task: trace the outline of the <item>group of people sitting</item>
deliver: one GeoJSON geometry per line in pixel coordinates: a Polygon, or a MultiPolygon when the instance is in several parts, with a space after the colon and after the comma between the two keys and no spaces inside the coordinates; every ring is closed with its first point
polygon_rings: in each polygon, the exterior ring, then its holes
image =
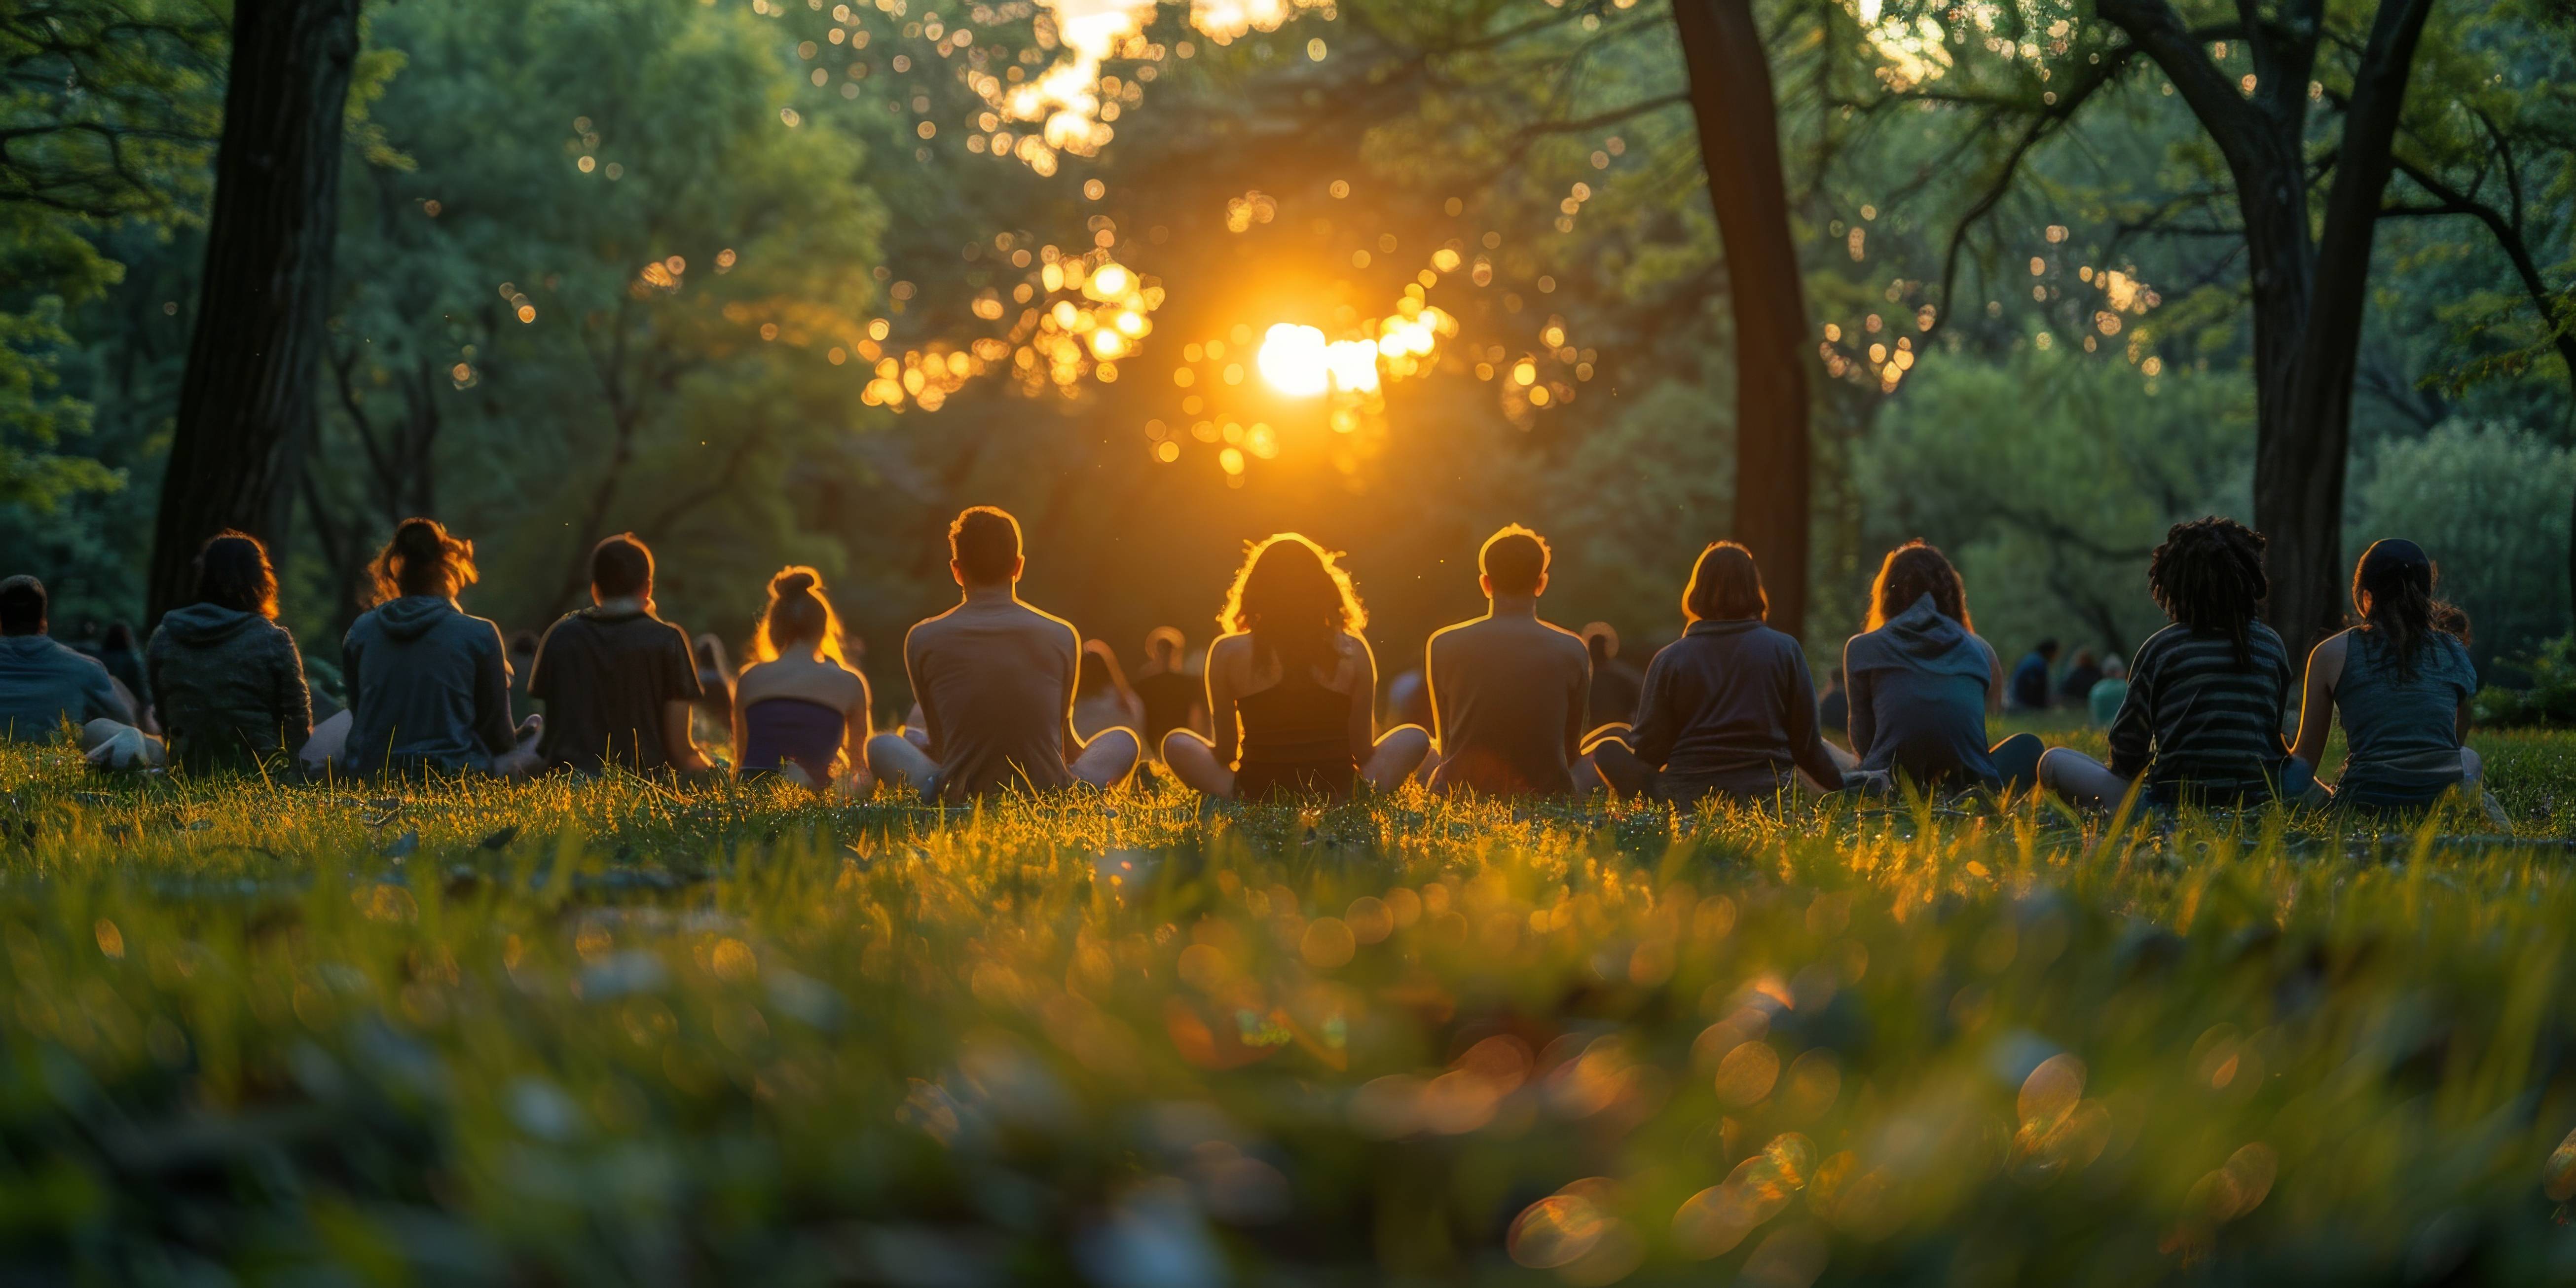
{"type": "MultiPolygon", "coordinates": [[[[1601,646],[1540,618],[1552,553],[1541,536],[1514,524],[1484,542],[1477,562],[1488,613],[1433,633],[1426,648],[1427,721],[1379,729],[1365,609],[1337,555],[1292,532],[1255,543],[1232,581],[1200,682],[1183,679],[1177,634],[1159,642],[1157,707],[1189,713],[1148,722],[1105,649],[1020,598],[1023,532],[1009,513],[979,505],[958,515],[947,533],[960,603],[908,631],[903,660],[915,707],[897,730],[873,729],[870,693],[814,570],[794,566],[773,577],[749,662],[729,683],[734,769],[862,795],[882,784],[952,804],[1000,791],[1119,787],[1150,757],[1210,798],[1344,798],[1420,776],[1433,793],[1563,797],[1597,790],[1679,804],[1845,790],[2047,790],[2078,806],[2340,802],[2381,809],[2420,806],[2481,780],[2479,757],[2463,745],[2476,676],[2425,552],[2408,541],[2379,541],[2358,561],[2351,590],[2358,623],[2310,653],[2295,740],[2284,740],[2295,677],[2284,641],[2257,617],[2266,593],[2262,536],[2224,517],[2176,524],[2150,560],[2148,590],[2172,622],[2138,648],[2109,731],[2109,764],[2021,733],[1990,743],[1987,718],[2003,708],[2007,678],[1997,652],[1975,632],[1960,573],[1938,549],[1917,540],[1888,553],[1871,588],[1866,625],[1842,650],[1842,747],[1833,743],[1799,642],[1765,624],[1769,604],[1753,554],[1729,541],[1702,550],[1680,599],[1685,632],[1651,659],[1629,711],[1594,711],[1601,646]],[[2338,716],[2349,754],[2334,788],[2314,772],[2338,716]]],[[[477,575],[471,546],[428,518],[402,523],[371,567],[377,602],[349,628],[342,651],[349,708],[315,728],[295,640],[276,624],[276,577],[258,540],[230,531],[209,540],[197,560],[196,602],[166,614],[143,653],[169,760],[193,772],[300,762],[315,772],[716,771],[690,727],[707,682],[687,635],[654,613],[652,553],[630,533],[603,539],[591,553],[592,605],[559,619],[537,644],[522,690],[546,715],[513,722],[513,672],[498,629],[455,602],[477,575]]],[[[0,724],[12,738],[49,737],[67,720],[102,764],[154,763],[166,753],[100,663],[48,639],[43,585],[15,576],[0,586],[0,724]]]]}

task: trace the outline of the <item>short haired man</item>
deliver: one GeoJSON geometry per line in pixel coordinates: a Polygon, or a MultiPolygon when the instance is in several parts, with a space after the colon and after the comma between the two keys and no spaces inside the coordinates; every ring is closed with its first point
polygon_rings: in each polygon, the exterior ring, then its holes
{"type": "Polygon", "coordinates": [[[612,764],[638,773],[703,772],[712,766],[690,737],[691,711],[702,694],[688,635],[653,612],[653,559],[649,548],[630,532],[601,539],[590,556],[594,605],[559,618],[541,640],[527,680],[529,696],[545,704],[546,717],[536,751],[538,766],[594,772],[612,764]]]}
{"type": "Polygon", "coordinates": [[[1463,788],[1487,795],[1572,795],[1592,680],[1591,661],[1584,639],[1537,617],[1538,598],[1547,588],[1550,549],[1539,535],[1515,523],[1496,532],[1481,548],[1479,584],[1490,601],[1487,615],[1434,632],[1426,648],[1431,706],[1442,758],[1429,783],[1435,793],[1463,788]]]}
{"type": "Polygon", "coordinates": [[[78,727],[83,750],[92,761],[121,768],[162,762],[162,744],[139,729],[136,711],[102,663],[52,639],[49,634],[49,594],[40,579],[20,574],[0,581],[0,741],[49,742],[66,721],[78,727]]]}
{"type": "Polygon", "coordinates": [[[1162,738],[1178,727],[1204,731],[1207,726],[1204,677],[1189,674],[1184,663],[1185,637],[1176,627],[1158,626],[1148,633],[1145,643],[1148,663],[1131,685],[1144,707],[1146,747],[1159,748],[1162,738]]]}
{"type": "Polygon", "coordinates": [[[869,769],[880,779],[914,787],[928,798],[952,804],[1010,788],[1048,789],[1083,783],[1106,789],[1125,781],[1137,765],[1141,745],[1135,732],[1118,726],[1101,731],[1086,743],[1073,732],[1072,712],[1081,641],[1071,624],[1020,601],[1015,590],[1025,565],[1017,520],[999,508],[977,505],[960,513],[949,529],[952,575],[962,591],[960,604],[911,628],[905,640],[905,666],[927,733],[926,749],[895,733],[873,737],[865,748],[869,769]]]}

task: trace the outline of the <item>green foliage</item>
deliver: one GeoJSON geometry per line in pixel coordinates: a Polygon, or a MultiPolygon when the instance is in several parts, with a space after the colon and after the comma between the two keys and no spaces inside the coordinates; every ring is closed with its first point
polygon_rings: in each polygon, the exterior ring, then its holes
{"type": "Polygon", "coordinates": [[[2357,473],[2348,509],[2347,545],[2356,555],[2372,540],[2397,535],[2416,541],[2435,557],[2441,573],[2442,594],[2470,613],[2478,653],[2481,657],[2525,652],[2558,633],[2568,619],[2568,512],[2576,487],[2576,454],[2527,430],[2498,426],[2473,427],[2453,421],[2419,438],[2392,440],[2379,447],[2357,473]]]}
{"type": "Polygon", "coordinates": [[[2478,725],[2497,728],[2576,727],[2576,635],[2548,641],[2535,655],[2518,660],[2519,667],[2527,673],[2528,683],[2524,688],[2490,685],[2477,694],[2473,708],[2478,725]]]}

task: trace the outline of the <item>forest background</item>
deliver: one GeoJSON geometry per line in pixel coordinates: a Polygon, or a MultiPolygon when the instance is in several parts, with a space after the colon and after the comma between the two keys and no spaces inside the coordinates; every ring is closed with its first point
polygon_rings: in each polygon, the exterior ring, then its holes
{"type": "MultiPolygon", "coordinates": [[[[962,503],[1006,505],[1031,532],[1027,596],[1137,659],[1145,630],[1172,622],[1203,642],[1243,541],[1290,528],[1350,552],[1385,672],[1410,664],[1430,628],[1478,610],[1474,548],[1499,523],[1529,522],[1557,545],[1549,617],[1612,622],[1639,648],[1673,635],[1690,558],[1735,520],[1735,317],[1672,12],[1655,0],[1198,0],[1194,5],[930,0],[404,0],[367,6],[347,104],[328,327],[310,422],[292,446],[285,610],[310,655],[334,659],[372,551],[401,516],[434,513],[477,542],[485,575],[468,608],[531,629],[581,601],[588,544],[628,528],[655,544],[665,616],[740,644],[782,563],[821,567],[888,709],[901,701],[901,630],[952,601],[941,529],[962,503]],[[1310,391],[1259,360],[1273,325],[1397,341],[1370,372],[1310,391]]],[[[2175,519],[2252,511],[2258,388],[2248,240],[2226,155],[2163,68],[2093,6],[1761,0],[1808,335],[1814,477],[1806,642],[1830,662],[1885,547],[1921,535],[1961,561],[1980,630],[2014,655],[2041,636],[2124,654],[2162,621],[2143,588],[2144,556],[2175,519]]],[[[2433,550],[2491,665],[2567,633],[2576,470],[2576,4],[2498,0],[2432,7],[2412,64],[2373,231],[2353,390],[2344,544],[2404,534],[2433,550]]],[[[18,0],[0,22],[0,572],[37,571],[55,589],[57,634],[146,612],[146,568],[197,307],[233,13],[179,0],[18,0]]],[[[2278,64],[2215,8],[2190,36],[2253,104],[2304,99],[2298,203],[2323,219],[2372,11],[2328,4],[2304,96],[2257,80],[2278,64]]]]}

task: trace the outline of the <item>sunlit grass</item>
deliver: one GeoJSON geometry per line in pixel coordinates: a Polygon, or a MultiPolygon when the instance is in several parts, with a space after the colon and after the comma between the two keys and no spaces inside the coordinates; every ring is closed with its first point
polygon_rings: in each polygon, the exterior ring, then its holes
{"type": "Polygon", "coordinates": [[[629,780],[419,788],[147,784],[85,773],[63,752],[1,752],[0,1181],[12,1263],[32,1278],[179,1279],[216,1265],[259,1278],[330,1266],[364,1280],[1136,1282],[1351,1278],[1541,1282],[2146,1282],[2198,1266],[2240,1283],[2438,1277],[2530,1283],[2576,1275],[2576,1250],[2554,1207],[2576,1183],[2576,1153],[2551,1158],[2576,1121],[2567,948],[2573,738],[2521,734],[2480,740],[2520,835],[2501,839],[2471,810],[2382,828],[2278,813],[2086,822],[2046,807],[1796,806],[1681,820],[1656,810],[1444,804],[1413,793],[1337,810],[1201,808],[1175,791],[999,803],[970,815],[886,802],[837,808],[785,790],[669,789],[629,780]]]}

